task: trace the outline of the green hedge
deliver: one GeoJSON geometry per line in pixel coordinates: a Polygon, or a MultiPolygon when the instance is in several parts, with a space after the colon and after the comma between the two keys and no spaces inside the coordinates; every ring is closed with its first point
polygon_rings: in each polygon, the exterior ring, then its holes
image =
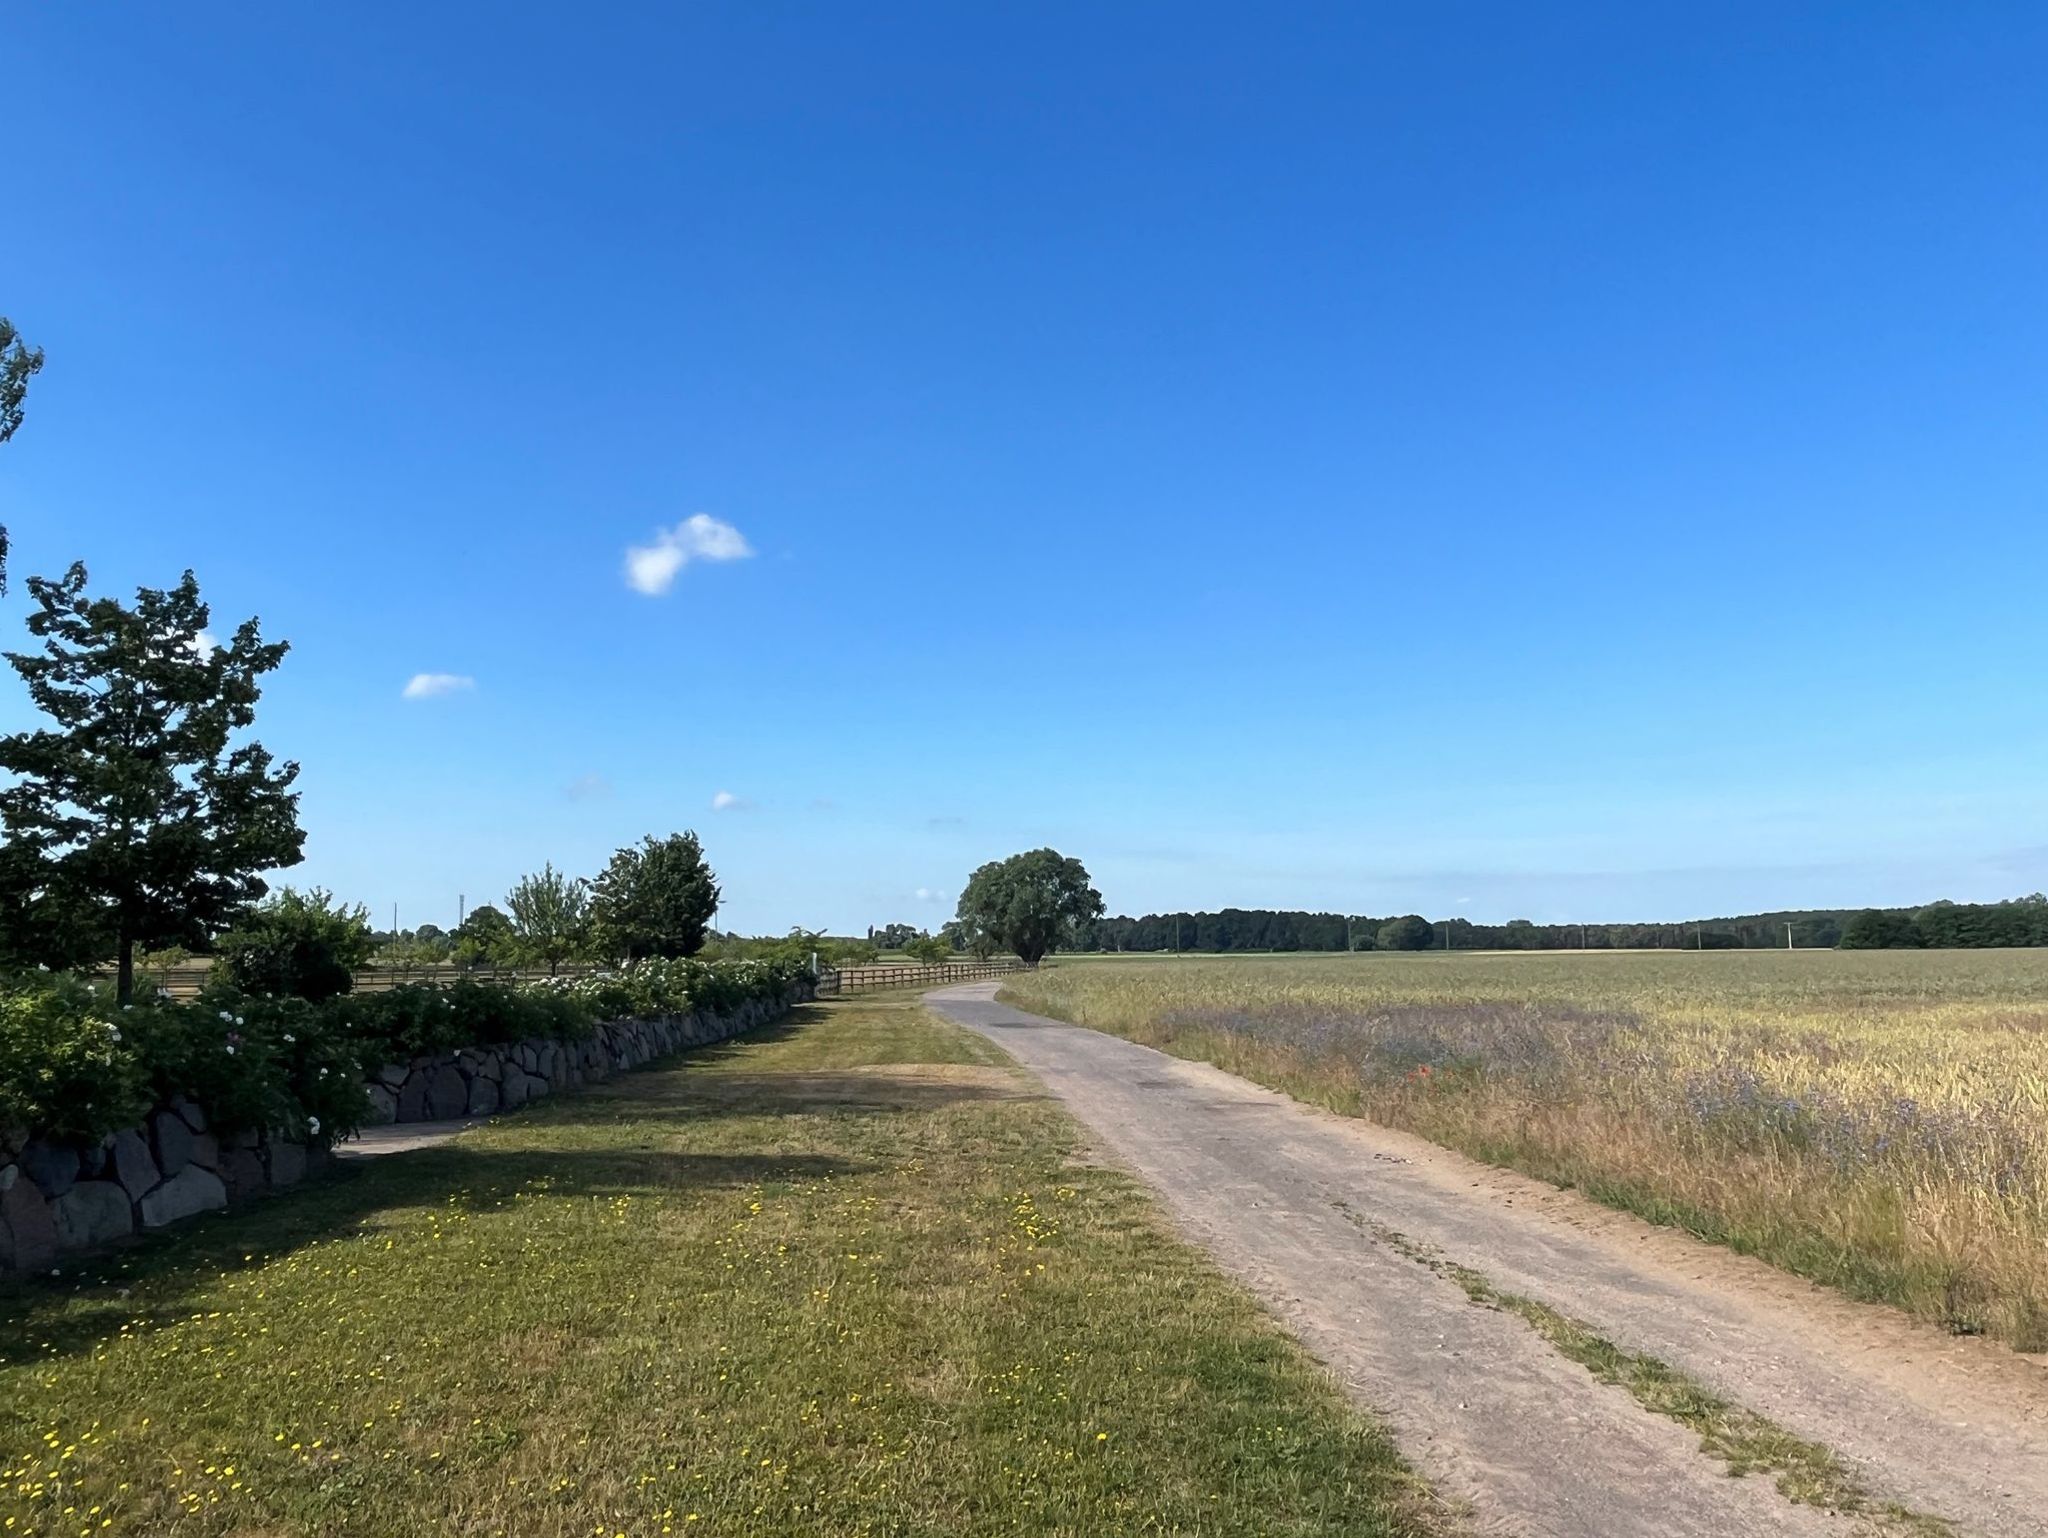
{"type": "Polygon", "coordinates": [[[0,986],[0,1125],[58,1138],[91,1140],[138,1122],[150,1106],[182,1095],[195,1101],[223,1132],[262,1128],[333,1137],[355,1130],[367,1109],[362,1082],[381,1063],[536,1037],[578,1039],[603,1021],[702,1011],[724,1014],[747,1000],[780,998],[802,975],[793,963],[646,962],[617,973],[525,984],[472,981],[408,985],[383,993],[339,996],[316,1004],[299,999],[259,997],[219,987],[191,1004],[158,999],[119,1008],[104,989],[44,975],[0,986]]]}

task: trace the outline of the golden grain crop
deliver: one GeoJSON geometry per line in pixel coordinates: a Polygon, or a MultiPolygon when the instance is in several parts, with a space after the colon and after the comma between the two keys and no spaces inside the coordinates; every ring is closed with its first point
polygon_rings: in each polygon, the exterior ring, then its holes
{"type": "Polygon", "coordinates": [[[1005,995],[1028,1007],[1207,1060],[1343,1112],[1364,1115],[1695,1231],[1863,1297],[1891,1301],[1960,1331],[1993,1333],[2029,1351],[2048,1348],[2048,952],[1818,952],[1632,953],[1213,958],[1055,966],[1014,982],[1005,995]]]}

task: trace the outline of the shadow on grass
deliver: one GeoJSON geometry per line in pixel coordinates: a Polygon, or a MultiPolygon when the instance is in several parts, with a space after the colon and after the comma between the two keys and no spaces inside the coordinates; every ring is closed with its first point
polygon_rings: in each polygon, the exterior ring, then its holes
{"type": "Polygon", "coordinates": [[[486,1208],[538,1187],[555,1197],[644,1196],[860,1175],[874,1167],[828,1155],[665,1151],[646,1146],[611,1149],[500,1149],[457,1142],[373,1160],[347,1163],[297,1189],[75,1262],[62,1263],[57,1277],[0,1283],[0,1367],[88,1352],[140,1316],[163,1322],[190,1311],[196,1298],[227,1272],[249,1269],[315,1243],[376,1228],[377,1215],[441,1207],[458,1194],[470,1209],[486,1208]]]}
{"type": "MultiPolygon", "coordinates": [[[[531,1105],[499,1125],[534,1133],[533,1147],[466,1139],[372,1159],[344,1161],[302,1186],[86,1257],[60,1259],[58,1276],[0,1280],[0,1365],[88,1350],[140,1314],[172,1318],[218,1277],[372,1225],[377,1213],[440,1205],[459,1192],[478,1207],[544,1183],[551,1194],[599,1197],[717,1188],[860,1174],[870,1167],[825,1155],[664,1151],[647,1142],[598,1149],[548,1147],[547,1129],[702,1122],[717,1116],[814,1115],[837,1104],[829,1079],[843,1079],[849,1112],[884,1114],[929,1106],[933,1100],[878,1101],[872,1081],[857,1104],[861,1075],[705,1073],[765,1045],[788,1040],[825,1017],[827,1010],[811,1004],[738,1037],[678,1052],[628,1072],[531,1105]]],[[[989,1092],[954,1085],[955,1099],[984,1098],[989,1092]]]]}
{"type": "Polygon", "coordinates": [[[665,1057],[656,1059],[638,1072],[654,1069],[679,1068],[696,1064],[715,1065],[754,1048],[791,1039],[808,1027],[822,1022],[826,1013],[818,1004],[796,1005],[789,1013],[777,1020],[718,1042],[683,1048],[665,1057]]]}
{"type": "Polygon", "coordinates": [[[698,1083],[665,1086],[662,1093],[643,1095],[631,1084],[608,1084],[549,1108],[548,1124],[569,1127],[611,1126],[638,1123],[660,1126],[733,1118],[903,1115],[952,1105],[1009,1102],[1040,1097],[1028,1085],[993,1082],[964,1073],[918,1072],[917,1066],[853,1071],[830,1069],[757,1075],[725,1075],[698,1083]]]}

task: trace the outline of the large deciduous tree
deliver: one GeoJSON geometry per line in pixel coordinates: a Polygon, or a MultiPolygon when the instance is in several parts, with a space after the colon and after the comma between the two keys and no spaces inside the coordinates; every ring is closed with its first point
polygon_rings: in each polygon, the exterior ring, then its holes
{"type": "MultiPolygon", "coordinates": [[[[23,421],[23,404],[29,380],[43,365],[44,355],[41,350],[27,347],[21,340],[13,323],[0,315],[0,444],[10,439],[23,421]]],[[[6,591],[7,531],[0,525],[0,595],[6,591]]]]}
{"type": "Polygon", "coordinates": [[[1376,939],[1378,948],[1387,951],[1414,951],[1431,948],[1435,935],[1434,926],[1425,918],[1412,914],[1388,920],[1380,927],[1376,939]]]}
{"type": "Polygon", "coordinates": [[[1845,924],[1838,944],[1844,949],[1885,948],[1918,948],[1926,945],[1926,937],[1910,912],[1871,909],[1856,914],[1845,924]]]}
{"type": "Polygon", "coordinates": [[[956,920],[977,954],[987,954],[995,948],[1009,949],[1034,968],[1046,954],[1071,941],[1081,926],[1103,915],[1103,901],[1081,863],[1047,847],[985,864],[972,874],[959,900],[956,920]]]}
{"type": "Polygon", "coordinates": [[[583,878],[569,878],[547,863],[542,872],[525,876],[505,898],[519,953],[527,959],[546,963],[552,976],[562,961],[582,956],[589,942],[589,883],[583,878]]]}
{"type": "Polygon", "coordinates": [[[455,931],[453,956],[458,965],[472,967],[497,964],[516,956],[518,937],[514,926],[502,911],[485,903],[470,911],[455,931]]]}
{"type": "Polygon", "coordinates": [[[28,579],[36,610],[27,621],[42,650],[6,654],[36,705],[55,725],[0,737],[0,767],[18,778],[0,791],[0,952],[19,962],[74,968],[116,960],[120,998],[131,997],[136,948],[203,946],[268,890],[259,873],[297,863],[301,855],[294,763],[277,764],[259,742],[234,740],[252,724],[262,676],[278,666],[288,646],[262,642],[257,619],[246,620],[224,646],[207,636],[209,612],[190,571],[173,590],[140,589],[134,606],[86,596],[86,567],[75,563],[62,579],[28,579]]]}
{"type": "Polygon", "coordinates": [[[590,904],[594,944],[601,954],[620,961],[691,956],[702,948],[721,892],[693,830],[660,838],[648,836],[640,845],[619,849],[595,883],[590,904]]]}

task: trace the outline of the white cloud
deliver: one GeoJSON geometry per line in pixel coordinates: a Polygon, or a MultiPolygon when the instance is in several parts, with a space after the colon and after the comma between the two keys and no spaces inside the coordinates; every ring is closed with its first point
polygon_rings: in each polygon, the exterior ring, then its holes
{"type": "Polygon", "coordinates": [[[435,698],[474,689],[477,685],[473,677],[443,673],[420,673],[413,676],[403,689],[403,697],[410,700],[435,698]]]}
{"type": "Polygon", "coordinates": [[[752,809],[752,803],[729,791],[721,789],[715,793],[711,803],[713,811],[743,811],[752,809]]]}
{"type": "Polygon", "coordinates": [[[699,512],[670,529],[657,530],[653,543],[628,547],[625,560],[627,585],[644,595],[659,596],[667,592],[682,569],[692,561],[725,562],[748,558],[755,553],[734,525],[699,512]]]}
{"type": "Polygon", "coordinates": [[[925,887],[920,887],[915,890],[914,897],[921,902],[931,902],[942,901],[942,894],[935,890],[925,887]]]}
{"type": "Polygon", "coordinates": [[[193,655],[202,660],[209,658],[211,654],[220,649],[220,644],[216,636],[209,631],[202,629],[193,638],[189,645],[193,655]]]}
{"type": "Polygon", "coordinates": [[[595,772],[588,772],[579,776],[565,787],[565,795],[572,801],[583,801],[604,799],[609,796],[611,789],[609,783],[602,775],[595,772]]]}

